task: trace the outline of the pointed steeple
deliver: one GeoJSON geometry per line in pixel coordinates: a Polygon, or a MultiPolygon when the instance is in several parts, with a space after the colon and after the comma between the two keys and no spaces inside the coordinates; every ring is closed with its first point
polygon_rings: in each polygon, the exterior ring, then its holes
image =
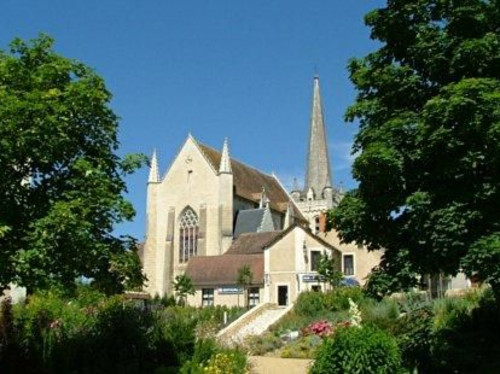
{"type": "Polygon", "coordinates": [[[219,173],[232,173],[231,162],[229,152],[228,140],[229,139],[225,138],[222,151],[221,159],[219,167],[219,173]]]}
{"type": "Polygon", "coordinates": [[[325,123],[320,92],[319,81],[318,75],[314,75],[312,112],[310,126],[306,173],[304,191],[306,194],[312,187],[316,199],[321,199],[322,193],[324,188],[332,185],[328,147],[325,123]]]}
{"type": "Polygon", "coordinates": [[[150,166],[150,170],[149,174],[148,183],[159,183],[160,181],[158,163],[156,151],[156,149],[154,149],[151,160],[150,166]]]}

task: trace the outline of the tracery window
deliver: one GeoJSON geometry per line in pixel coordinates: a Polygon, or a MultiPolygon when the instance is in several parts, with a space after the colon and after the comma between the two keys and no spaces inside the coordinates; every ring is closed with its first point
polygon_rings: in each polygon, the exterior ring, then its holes
{"type": "Polygon", "coordinates": [[[179,239],[179,263],[185,263],[192,257],[197,255],[197,246],[199,226],[198,225],[198,218],[195,212],[190,208],[185,209],[185,210],[180,218],[179,239]]]}

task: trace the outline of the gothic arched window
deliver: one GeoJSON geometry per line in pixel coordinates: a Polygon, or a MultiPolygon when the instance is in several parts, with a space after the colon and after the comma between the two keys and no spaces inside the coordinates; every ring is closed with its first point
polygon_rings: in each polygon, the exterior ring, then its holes
{"type": "Polygon", "coordinates": [[[185,263],[192,257],[197,255],[198,228],[198,218],[196,214],[190,207],[185,209],[180,218],[179,237],[179,263],[185,263]]]}

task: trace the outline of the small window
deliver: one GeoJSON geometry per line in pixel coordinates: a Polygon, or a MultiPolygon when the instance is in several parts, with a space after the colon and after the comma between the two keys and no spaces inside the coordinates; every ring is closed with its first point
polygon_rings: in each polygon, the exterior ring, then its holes
{"type": "Polygon", "coordinates": [[[321,257],[321,252],[319,251],[311,251],[310,253],[311,259],[310,264],[311,262],[311,271],[318,271],[321,257]]]}
{"type": "Polygon", "coordinates": [[[318,216],[317,215],[314,219],[314,232],[315,234],[319,234],[321,230],[320,221],[320,217],[318,216]]]}
{"type": "Polygon", "coordinates": [[[312,285],[312,287],[311,288],[313,292],[320,292],[321,290],[321,286],[317,285],[312,285]]]}
{"type": "Polygon", "coordinates": [[[214,289],[212,288],[203,288],[202,291],[202,306],[210,306],[214,305],[214,289]]]}
{"type": "Polygon", "coordinates": [[[343,255],[343,271],[344,275],[349,276],[351,276],[355,274],[354,271],[354,255],[350,254],[348,255],[343,255]]]}
{"type": "Polygon", "coordinates": [[[253,287],[248,289],[248,305],[251,307],[258,305],[260,301],[259,288],[257,287],[253,287]]]}

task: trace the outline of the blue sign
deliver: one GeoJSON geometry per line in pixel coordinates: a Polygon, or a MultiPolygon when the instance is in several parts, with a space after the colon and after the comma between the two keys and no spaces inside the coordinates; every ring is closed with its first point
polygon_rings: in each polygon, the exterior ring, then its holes
{"type": "Polygon", "coordinates": [[[218,293],[221,294],[239,294],[243,293],[243,291],[241,287],[227,286],[229,287],[221,287],[218,289],[218,293]]]}
{"type": "Polygon", "coordinates": [[[307,274],[302,276],[302,281],[306,283],[317,282],[324,282],[325,280],[323,276],[316,274],[307,274]]]}

